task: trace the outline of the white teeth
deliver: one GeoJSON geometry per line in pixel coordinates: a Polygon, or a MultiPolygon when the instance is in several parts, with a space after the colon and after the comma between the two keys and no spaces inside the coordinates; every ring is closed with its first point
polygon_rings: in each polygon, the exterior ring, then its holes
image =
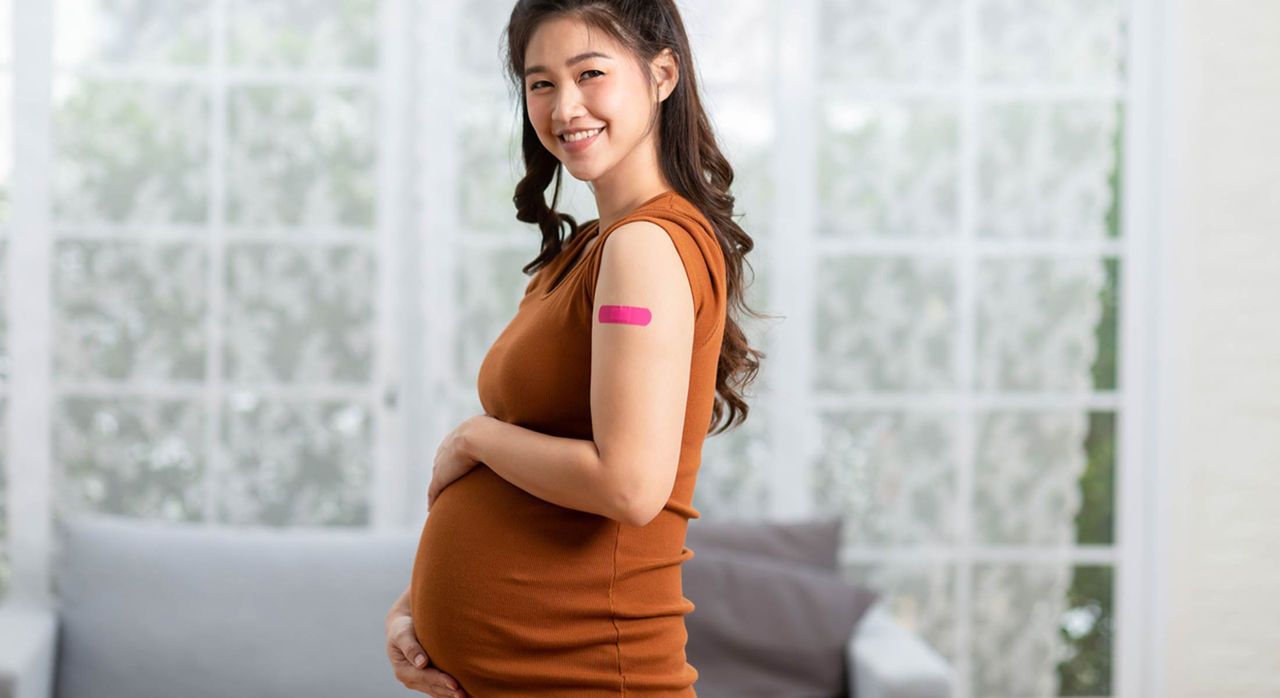
{"type": "Polygon", "coordinates": [[[604,129],[602,127],[588,131],[581,132],[574,134],[568,134],[563,136],[563,139],[568,142],[578,141],[590,137],[604,129]]]}

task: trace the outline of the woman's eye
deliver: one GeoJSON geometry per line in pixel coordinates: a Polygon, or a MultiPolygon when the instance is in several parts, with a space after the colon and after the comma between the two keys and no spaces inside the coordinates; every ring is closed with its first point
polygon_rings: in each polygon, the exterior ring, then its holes
{"type": "MultiPolygon", "coordinates": [[[[530,85],[529,89],[532,91],[541,85],[545,83],[545,81],[538,81],[530,85]]],[[[589,73],[597,73],[603,75],[602,71],[592,69],[592,70],[583,71],[582,75],[585,75],[589,73]]]]}

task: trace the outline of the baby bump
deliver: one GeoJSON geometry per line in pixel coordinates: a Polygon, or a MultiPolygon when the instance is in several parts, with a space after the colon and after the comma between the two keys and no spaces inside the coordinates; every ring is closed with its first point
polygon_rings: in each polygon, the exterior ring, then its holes
{"type": "MultiPolygon", "coordinates": [[[[558,654],[596,653],[616,640],[608,601],[618,523],[607,518],[550,504],[508,483],[486,466],[481,464],[440,492],[424,524],[413,568],[410,599],[416,634],[435,665],[467,686],[467,677],[529,674],[537,668],[518,666],[536,653],[545,659],[558,654]]],[[[600,654],[600,661],[610,661],[611,654],[600,654]]]]}

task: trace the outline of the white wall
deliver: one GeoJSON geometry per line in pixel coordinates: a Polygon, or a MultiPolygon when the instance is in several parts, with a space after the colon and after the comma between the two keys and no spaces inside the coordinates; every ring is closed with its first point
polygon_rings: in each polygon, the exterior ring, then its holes
{"type": "Polygon", "coordinates": [[[1163,660],[1166,695],[1174,697],[1280,696],[1280,158],[1280,3],[1268,0],[1181,0],[1172,8],[1167,163],[1170,167],[1163,231],[1167,301],[1163,335],[1161,472],[1167,484],[1166,511],[1165,621],[1168,637],[1163,660]]]}

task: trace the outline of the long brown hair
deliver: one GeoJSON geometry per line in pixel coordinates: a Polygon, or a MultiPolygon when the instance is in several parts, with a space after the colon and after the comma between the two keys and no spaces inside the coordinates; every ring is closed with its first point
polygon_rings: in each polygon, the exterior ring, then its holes
{"type": "Polygon", "coordinates": [[[768,317],[749,308],[744,301],[742,275],[745,255],[755,247],[752,238],[733,220],[734,197],[729,190],[735,173],[721,151],[700,100],[688,38],[674,0],[517,0],[504,33],[504,62],[511,85],[519,96],[523,126],[522,151],[526,170],[513,195],[518,221],[537,224],[542,232],[542,252],[522,269],[527,275],[537,272],[559,254],[565,241],[579,232],[579,224],[571,215],[555,210],[561,194],[562,164],[540,141],[528,115],[524,86],[525,53],[535,29],[546,19],[570,16],[607,33],[630,50],[643,73],[649,76],[648,63],[665,48],[672,49],[679,67],[679,78],[673,92],[656,109],[649,125],[659,124],[659,161],[663,174],[674,190],[699,209],[712,225],[726,264],[727,310],[721,351],[718,362],[715,399],[709,433],[720,423],[727,406],[728,420],[713,433],[720,433],[745,421],[750,408],[739,391],[749,386],[757,376],[764,353],[750,347],[737,319],[742,311],[755,317],[768,317]],[[550,207],[543,195],[555,179],[550,207]],[[570,234],[562,240],[559,232],[566,225],[570,234]]]}

